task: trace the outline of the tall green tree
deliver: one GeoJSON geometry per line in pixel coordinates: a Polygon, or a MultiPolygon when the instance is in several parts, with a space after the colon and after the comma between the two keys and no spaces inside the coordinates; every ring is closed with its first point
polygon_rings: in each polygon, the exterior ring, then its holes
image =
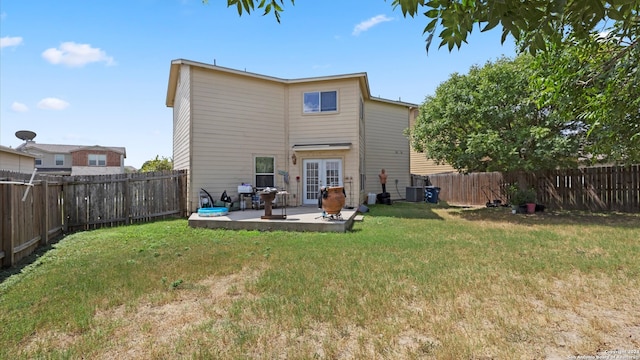
{"type": "MultiPolygon", "coordinates": [[[[640,1],[632,0],[466,0],[390,0],[391,6],[400,9],[404,16],[414,17],[421,14],[426,18],[427,24],[424,29],[426,36],[426,47],[428,51],[435,36],[441,39],[439,46],[447,46],[449,50],[462,45],[473,30],[486,31],[497,27],[501,28],[503,43],[509,34],[520,42],[523,47],[532,53],[546,49],[549,44],[560,44],[568,32],[578,39],[588,38],[593,31],[603,31],[597,27],[617,25],[620,36],[628,38],[638,37],[639,31],[640,1]]],[[[227,6],[236,8],[239,15],[252,12],[258,9],[263,11],[263,16],[273,12],[278,23],[284,10],[285,0],[227,0],[227,6]]],[[[204,4],[210,0],[202,0],[204,4]]],[[[295,5],[295,0],[290,1],[295,5]]]]}
{"type": "MultiPolygon", "coordinates": [[[[445,46],[450,50],[461,47],[473,30],[484,31],[501,28],[503,43],[508,36],[515,37],[521,53],[541,54],[533,65],[537,68],[535,89],[539,109],[552,109],[557,116],[583,125],[581,129],[588,133],[588,141],[582,142],[582,148],[594,160],[624,163],[640,163],[640,80],[640,0],[389,0],[394,9],[399,8],[405,17],[425,16],[425,31],[427,52],[436,37],[440,39],[439,47],[445,46]]],[[[227,6],[236,8],[239,15],[260,9],[264,15],[273,13],[279,22],[286,0],[227,0],[227,6]]]]}
{"type": "Polygon", "coordinates": [[[173,163],[172,159],[164,157],[160,158],[159,155],[156,155],[155,159],[149,160],[144,163],[143,164],[139,172],[149,172],[167,170],[173,170],[173,163]]]}
{"type": "Polygon", "coordinates": [[[555,47],[544,53],[537,55],[533,64],[536,70],[536,79],[534,84],[539,106],[553,107],[555,111],[563,113],[565,117],[573,117],[582,124],[589,134],[583,149],[592,162],[621,163],[640,163],[640,44],[637,39],[621,38],[617,32],[595,34],[587,39],[566,38],[564,45],[555,47]]]}
{"type": "Polygon", "coordinates": [[[433,96],[429,96],[421,106],[414,126],[409,130],[413,148],[424,152],[426,156],[440,163],[447,163],[462,172],[492,171],[511,172],[527,172],[575,165],[578,159],[578,153],[585,131],[580,123],[555,111],[552,106],[539,107],[535,99],[531,82],[534,78],[533,57],[529,55],[522,55],[513,60],[505,58],[479,66],[472,67],[467,75],[453,74],[449,79],[438,86],[433,96]]]}

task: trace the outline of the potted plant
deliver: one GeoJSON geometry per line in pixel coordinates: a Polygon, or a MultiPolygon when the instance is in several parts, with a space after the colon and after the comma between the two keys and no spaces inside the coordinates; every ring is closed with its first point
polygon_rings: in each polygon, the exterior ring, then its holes
{"type": "Polygon", "coordinates": [[[512,209],[517,211],[518,207],[526,205],[527,213],[535,213],[536,197],[536,191],[532,188],[524,189],[520,189],[517,184],[513,184],[515,185],[511,185],[510,190],[512,209]]]}

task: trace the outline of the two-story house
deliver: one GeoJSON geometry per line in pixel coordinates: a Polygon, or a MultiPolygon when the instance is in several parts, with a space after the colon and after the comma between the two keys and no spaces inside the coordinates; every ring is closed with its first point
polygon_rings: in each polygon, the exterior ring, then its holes
{"type": "Polygon", "coordinates": [[[124,173],[124,160],[126,157],[126,149],[123,147],[113,147],[74,145],[46,144],[37,143],[30,139],[15,149],[35,156],[35,166],[40,174],[63,175],[100,175],[119,174],[124,173]]]}
{"type": "Polygon", "coordinates": [[[373,97],[370,92],[366,73],[361,73],[297,79],[283,79],[182,59],[171,61],[166,102],[167,106],[173,108],[173,160],[175,169],[189,170],[188,191],[191,211],[197,209],[199,192],[202,187],[215,196],[225,191],[234,196],[238,185],[245,183],[258,187],[277,187],[290,193],[290,202],[299,205],[316,205],[320,186],[344,186],[347,197],[347,205],[357,206],[367,198],[367,194],[382,192],[377,175],[383,167],[388,175],[387,190],[393,198],[404,198],[405,187],[410,185],[409,141],[402,132],[408,127],[418,105],[373,97]]]}

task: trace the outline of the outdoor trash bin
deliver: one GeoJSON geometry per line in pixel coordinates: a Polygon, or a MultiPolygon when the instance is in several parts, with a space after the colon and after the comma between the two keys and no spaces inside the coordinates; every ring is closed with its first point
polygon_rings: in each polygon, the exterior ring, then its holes
{"type": "Polygon", "coordinates": [[[427,186],[426,188],[425,186],[425,201],[430,203],[434,203],[438,204],[439,198],[440,187],[431,186],[427,186]]]}
{"type": "Polygon", "coordinates": [[[382,193],[377,194],[376,199],[377,197],[377,203],[380,204],[391,205],[390,193],[386,192],[382,193]]]}

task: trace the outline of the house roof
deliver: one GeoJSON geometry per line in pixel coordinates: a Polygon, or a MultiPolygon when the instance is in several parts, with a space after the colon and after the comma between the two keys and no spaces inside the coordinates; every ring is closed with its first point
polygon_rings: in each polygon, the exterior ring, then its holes
{"type": "Polygon", "coordinates": [[[397,105],[403,106],[411,108],[418,108],[419,106],[418,104],[410,103],[399,100],[398,101],[386,99],[378,97],[370,97],[371,100],[376,101],[392,104],[397,105]]]}
{"type": "Polygon", "coordinates": [[[12,154],[24,156],[34,158],[36,157],[34,155],[23,152],[16,149],[14,149],[4,146],[0,145],[0,152],[10,153],[12,154]]]}
{"type": "Polygon", "coordinates": [[[171,62],[170,72],[166,100],[166,107],[173,107],[177,88],[177,82],[181,65],[186,65],[248,77],[287,84],[294,84],[310,82],[330,81],[344,79],[359,79],[362,88],[366,90],[364,94],[367,99],[414,108],[419,105],[404,102],[372,97],[369,88],[368,78],[366,72],[357,73],[316,77],[312,77],[295,79],[285,79],[248,72],[215,65],[183,59],[176,59],[171,62]]]}
{"type": "Polygon", "coordinates": [[[22,144],[15,149],[23,151],[33,150],[37,150],[49,153],[65,154],[83,150],[93,150],[112,151],[121,154],[126,158],[126,148],[122,147],[108,147],[96,145],[91,146],[81,145],[46,144],[37,143],[34,141],[29,141],[22,144]]]}

